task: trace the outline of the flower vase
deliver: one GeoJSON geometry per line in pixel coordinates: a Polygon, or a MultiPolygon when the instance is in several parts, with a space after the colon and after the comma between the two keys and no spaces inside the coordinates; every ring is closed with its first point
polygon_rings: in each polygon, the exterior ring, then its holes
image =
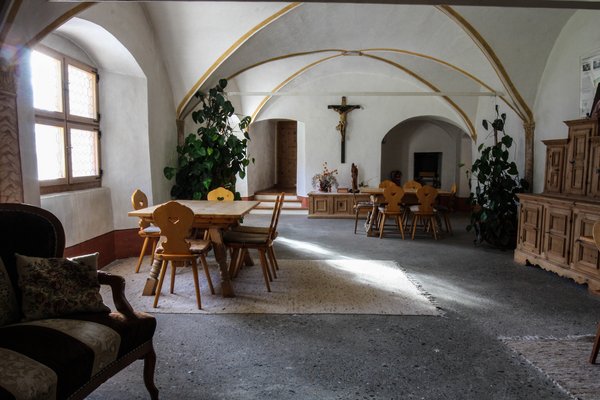
{"type": "Polygon", "coordinates": [[[320,191],[323,192],[329,192],[331,187],[330,186],[327,182],[322,181],[318,184],[320,184],[320,191]]]}

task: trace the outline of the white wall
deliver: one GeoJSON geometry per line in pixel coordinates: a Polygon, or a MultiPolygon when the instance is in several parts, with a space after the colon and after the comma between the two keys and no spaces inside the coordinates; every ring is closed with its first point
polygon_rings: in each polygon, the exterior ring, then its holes
{"type": "MultiPolygon", "coordinates": [[[[337,177],[340,187],[351,187],[351,164],[355,163],[359,170],[359,179],[369,184],[377,184],[380,180],[381,141],[388,132],[400,122],[410,118],[423,115],[423,109],[430,115],[438,116],[466,130],[463,120],[442,99],[427,97],[385,97],[357,96],[348,98],[348,103],[361,105],[361,109],[355,110],[348,114],[346,135],[346,164],[340,164],[340,134],[335,128],[339,121],[339,114],[326,108],[330,104],[339,104],[340,97],[280,96],[272,98],[258,116],[257,120],[274,119],[289,119],[304,122],[304,139],[298,129],[298,194],[302,196],[312,190],[311,179],[315,173],[321,172],[323,162],[327,162],[330,169],[337,169],[339,173],[337,177]]],[[[367,74],[353,73],[312,80],[293,89],[299,92],[340,92],[353,89],[356,82],[361,82],[373,91],[405,90],[410,91],[419,90],[411,83],[398,79],[367,74]]]]}
{"type": "Polygon", "coordinates": [[[576,12],[563,29],[555,44],[547,63],[538,92],[534,109],[534,116],[536,121],[534,170],[536,179],[534,183],[534,192],[543,192],[545,156],[545,147],[541,141],[545,139],[558,138],[566,138],[568,134],[568,128],[562,121],[579,118],[580,91],[580,58],[600,49],[600,11],[585,10],[576,12]]]}
{"type": "MultiPolygon", "coordinates": [[[[25,190],[25,200],[30,203],[39,204],[57,215],[65,227],[67,246],[76,244],[114,230],[137,227],[137,221],[125,214],[131,209],[130,196],[137,187],[146,192],[151,202],[159,202],[168,199],[170,186],[161,173],[168,160],[174,157],[176,144],[175,113],[170,89],[160,56],[154,45],[153,37],[140,5],[119,5],[119,12],[115,12],[112,5],[98,5],[85,11],[85,18],[102,25],[131,50],[147,78],[118,74],[110,70],[111,60],[102,59],[100,63],[90,57],[90,53],[74,45],[71,41],[55,36],[49,36],[44,43],[75,58],[99,67],[100,75],[100,101],[102,140],[103,188],[43,196],[40,200],[35,152],[33,103],[30,84],[28,59],[21,60],[18,94],[20,140],[25,190]],[[109,65],[103,69],[98,65],[109,65]]],[[[87,44],[94,41],[87,38],[81,42],[87,44]]]]}
{"type": "Polygon", "coordinates": [[[277,183],[276,166],[276,143],[277,121],[271,120],[267,121],[261,121],[251,124],[249,134],[251,139],[248,143],[248,156],[255,159],[254,163],[250,163],[247,169],[248,185],[248,195],[252,196],[258,191],[273,187],[277,183]]]}
{"type": "Polygon", "coordinates": [[[460,176],[461,168],[457,167],[460,162],[467,162],[470,166],[470,149],[466,155],[462,153],[462,144],[463,140],[469,144],[470,140],[463,131],[445,122],[432,120],[414,119],[400,124],[393,128],[384,138],[385,142],[382,146],[382,156],[381,175],[382,179],[389,179],[389,173],[393,170],[400,170],[403,174],[403,182],[414,178],[414,152],[437,152],[442,153],[442,174],[440,178],[442,189],[449,190],[453,183],[457,184],[460,195],[465,196],[468,191],[460,183],[460,176]]]}

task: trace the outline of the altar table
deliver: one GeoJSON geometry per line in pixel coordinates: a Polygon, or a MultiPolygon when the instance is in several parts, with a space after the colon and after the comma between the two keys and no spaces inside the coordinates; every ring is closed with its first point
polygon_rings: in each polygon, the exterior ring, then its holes
{"type": "MultiPolygon", "coordinates": [[[[235,295],[230,279],[227,262],[227,255],[225,246],[223,242],[222,231],[238,224],[241,218],[247,214],[260,203],[256,201],[217,201],[195,200],[178,200],[178,202],[190,208],[194,213],[194,227],[208,230],[220,272],[222,295],[225,297],[234,297],[235,295]]],[[[158,281],[158,276],[160,269],[161,262],[155,259],[142,294],[145,295],[154,295],[158,281]]],[[[142,218],[147,221],[152,222],[152,213],[160,204],[129,212],[127,216],[142,218]]]]}

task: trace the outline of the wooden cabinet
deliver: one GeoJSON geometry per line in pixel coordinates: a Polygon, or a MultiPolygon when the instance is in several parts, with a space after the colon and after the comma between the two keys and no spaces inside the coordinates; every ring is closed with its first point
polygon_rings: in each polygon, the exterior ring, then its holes
{"type": "Polygon", "coordinates": [[[544,208],[544,213],[543,228],[541,235],[543,238],[542,252],[547,260],[560,266],[567,265],[569,261],[569,257],[571,250],[571,231],[572,211],[569,205],[562,204],[558,201],[555,201],[544,208]]]}
{"type": "Polygon", "coordinates": [[[595,199],[600,199],[600,136],[595,136],[590,139],[590,160],[588,174],[588,195],[595,199]]]}
{"type": "Polygon", "coordinates": [[[597,135],[597,127],[598,121],[590,119],[579,119],[581,120],[568,121],[564,122],[569,126],[568,143],[569,141],[566,160],[566,170],[563,191],[566,194],[581,195],[586,195],[587,183],[587,176],[589,160],[589,156],[590,138],[597,135]]]}
{"type": "MultiPolygon", "coordinates": [[[[353,209],[355,197],[352,193],[337,193],[309,192],[309,218],[353,218],[355,214],[353,209]]],[[[370,194],[356,193],[356,201],[370,201],[370,194]]],[[[367,210],[365,210],[361,213],[366,214],[367,210]]]]}
{"type": "Polygon", "coordinates": [[[600,220],[600,136],[598,136],[598,119],[586,119],[564,121],[568,127],[568,138],[562,139],[545,140],[546,150],[546,162],[544,188],[544,195],[520,194],[519,231],[517,246],[514,257],[516,262],[534,264],[580,283],[588,285],[588,290],[600,296],[600,255],[592,236],[593,225],[600,220]]]}
{"type": "Polygon", "coordinates": [[[544,193],[552,193],[559,194],[562,190],[565,156],[567,151],[568,139],[555,139],[553,140],[544,140],[543,142],[546,146],[546,165],[545,174],[544,193]]]}
{"type": "Polygon", "coordinates": [[[520,208],[519,219],[519,243],[521,247],[521,250],[534,254],[540,254],[541,247],[540,234],[541,233],[542,213],[543,207],[541,203],[534,201],[523,202],[520,208]]]}

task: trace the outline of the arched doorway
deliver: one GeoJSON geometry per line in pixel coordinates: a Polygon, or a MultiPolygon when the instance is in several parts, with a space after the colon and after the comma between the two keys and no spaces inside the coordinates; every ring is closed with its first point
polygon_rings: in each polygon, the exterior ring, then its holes
{"type": "Polygon", "coordinates": [[[435,117],[417,117],[402,122],[394,127],[384,136],[381,146],[381,179],[389,179],[395,171],[402,171],[402,182],[413,179],[448,190],[452,184],[457,183],[459,195],[467,196],[468,190],[468,183],[462,165],[471,165],[471,139],[465,131],[453,124],[435,117]]]}

